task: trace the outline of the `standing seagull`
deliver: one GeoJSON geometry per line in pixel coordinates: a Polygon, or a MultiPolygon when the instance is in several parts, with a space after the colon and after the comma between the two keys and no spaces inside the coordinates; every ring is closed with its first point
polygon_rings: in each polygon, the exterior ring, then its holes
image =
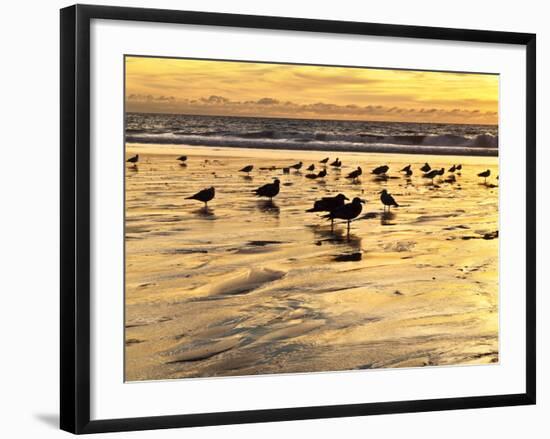
{"type": "Polygon", "coordinates": [[[389,169],[390,168],[386,165],[382,165],[372,170],[372,174],[379,175],[385,175],[389,169]]]}
{"type": "Polygon", "coordinates": [[[187,161],[187,156],[183,155],[177,158],[177,160],[181,162],[182,162],[182,163],[187,161]]]}
{"type": "Polygon", "coordinates": [[[420,169],[422,172],[426,173],[430,171],[431,170],[431,166],[426,162],[420,169]]]}
{"type": "MultiPolygon", "coordinates": [[[[340,193],[334,197],[324,197],[314,202],[314,206],[310,209],[306,210],[306,212],[331,212],[343,206],[344,206],[346,200],[349,200],[345,195],[340,193]]],[[[331,218],[331,228],[333,228],[334,218],[331,218]]]]}
{"type": "Polygon", "coordinates": [[[356,170],[349,173],[346,177],[347,178],[351,179],[354,181],[356,181],[359,176],[362,175],[362,171],[361,167],[357,167],[357,169],[356,170]]]}
{"type": "Polygon", "coordinates": [[[392,195],[388,193],[386,189],[385,189],[380,192],[381,196],[380,199],[382,203],[384,206],[384,211],[386,210],[386,206],[388,207],[388,211],[390,211],[392,206],[397,207],[399,207],[398,203],[395,200],[392,195]]]}
{"type": "Polygon", "coordinates": [[[252,171],[254,166],[252,165],[248,165],[239,170],[239,172],[244,172],[248,174],[249,175],[251,171],[252,171]]]}
{"type": "Polygon", "coordinates": [[[185,198],[200,201],[204,203],[205,203],[205,209],[207,209],[207,203],[213,199],[215,195],[215,188],[213,187],[209,187],[211,188],[204,189],[200,191],[192,196],[185,198]]]}
{"type": "Polygon", "coordinates": [[[330,166],[336,167],[337,168],[341,167],[342,163],[339,159],[338,156],[335,161],[330,164],[330,166]]]}
{"type": "Polygon", "coordinates": [[[332,220],[336,219],[342,219],[347,221],[347,233],[349,238],[350,224],[352,220],[359,216],[362,210],[362,204],[366,203],[366,201],[356,197],[352,201],[352,202],[344,205],[332,211],[327,215],[323,216],[332,220]]]}
{"type": "Polygon", "coordinates": [[[411,169],[411,164],[408,164],[408,165],[401,169],[400,172],[404,172],[408,175],[409,175],[408,173],[411,169]]]}
{"type": "Polygon", "coordinates": [[[132,157],[125,161],[129,162],[127,163],[131,163],[135,165],[136,165],[139,160],[139,154],[136,154],[136,155],[132,157]]]}
{"type": "Polygon", "coordinates": [[[315,167],[314,163],[313,165],[312,163],[307,169],[307,171],[314,171],[315,167]]]}
{"type": "Polygon", "coordinates": [[[280,187],[280,180],[276,178],[273,183],[269,183],[262,186],[252,191],[258,196],[271,198],[269,199],[271,200],[279,193],[280,187]]]}
{"type": "Polygon", "coordinates": [[[491,172],[490,171],[488,168],[487,170],[478,174],[478,177],[480,177],[484,178],[484,184],[486,184],[487,177],[489,177],[491,172]]]}
{"type": "Polygon", "coordinates": [[[462,169],[462,164],[460,164],[456,166],[456,170],[459,171],[463,170],[462,169]]]}
{"type": "Polygon", "coordinates": [[[451,166],[448,170],[449,173],[454,173],[456,170],[456,165],[452,165],[454,166],[451,166]]]}
{"type": "Polygon", "coordinates": [[[327,174],[327,173],[326,169],[322,169],[317,175],[317,178],[324,178],[327,174]]]}
{"type": "Polygon", "coordinates": [[[299,170],[300,170],[303,164],[301,160],[300,162],[289,167],[290,168],[292,168],[298,171],[299,170]]]}
{"type": "Polygon", "coordinates": [[[424,174],[423,173],[423,178],[428,178],[432,180],[432,186],[434,183],[434,178],[439,175],[439,176],[444,174],[444,168],[442,168],[438,170],[434,169],[424,174]]]}
{"type": "Polygon", "coordinates": [[[333,197],[324,197],[314,202],[314,206],[305,212],[330,212],[334,210],[343,206],[346,200],[350,200],[343,194],[339,193],[339,194],[333,197]]]}
{"type": "Polygon", "coordinates": [[[325,159],[319,161],[319,163],[323,164],[327,165],[325,164],[329,161],[329,157],[328,157],[324,158],[325,159]]]}

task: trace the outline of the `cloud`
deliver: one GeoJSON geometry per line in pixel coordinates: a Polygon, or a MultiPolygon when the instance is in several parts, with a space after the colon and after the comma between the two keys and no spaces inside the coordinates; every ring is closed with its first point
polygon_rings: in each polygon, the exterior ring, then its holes
{"type": "Polygon", "coordinates": [[[191,114],[251,116],[342,119],[357,120],[400,120],[430,122],[451,122],[489,123],[497,117],[497,112],[461,109],[460,108],[448,109],[433,107],[410,108],[397,106],[371,105],[362,106],[354,104],[341,105],[319,101],[314,103],[300,104],[290,101],[281,101],[267,96],[256,100],[237,101],[218,95],[212,95],[195,99],[178,99],[173,96],[129,94],[127,98],[127,110],[133,112],[158,112],[191,114]]]}

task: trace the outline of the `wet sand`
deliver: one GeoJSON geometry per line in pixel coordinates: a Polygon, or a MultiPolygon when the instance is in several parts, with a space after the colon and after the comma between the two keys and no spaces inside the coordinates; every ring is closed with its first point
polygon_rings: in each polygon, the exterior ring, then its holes
{"type": "Polygon", "coordinates": [[[498,363],[498,162],[499,158],[350,153],[337,153],[343,164],[341,172],[327,167],[329,175],[323,181],[304,178],[308,171],[284,173],[280,168],[301,161],[320,170],[319,160],[335,153],[302,151],[275,151],[233,148],[145,146],[128,144],[127,155],[141,154],[137,170],[126,167],[126,377],[127,381],[398,367],[482,364],[498,363]],[[305,212],[317,198],[339,194],[368,200],[359,219],[353,222],[348,240],[345,225],[338,222],[331,233],[330,222],[316,214],[305,212]],[[454,183],[436,179],[436,185],[420,177],[419,167],[427,160],[435,169],[462,162],[464,168],[454,183]],[[281,179],[281,191],[272,204],[253,195],[251,191],[275,178],[281,179]],[[206,212],[200,202],[183,199],[210,185],[216,187],[216,196],[206,212]],[[401,206],[385,215],[378,194],[385,187],[401,206]],[[368,173],[382,163],[390,166],[390,179],[380,181],[368,173]],[[343,177],[360,165],[364,173],[356,184],[343,177]],[[396,171],[411,163],[415,174],[408,180],[396,171]],[[249,164],[256,165],[250,177],[236,171],[249,164]],[[492,169],[486,186],[476,173],[492,169]],[[183,153],[188,156],[187,166],[180,166],[175,158],[183,153]]]}

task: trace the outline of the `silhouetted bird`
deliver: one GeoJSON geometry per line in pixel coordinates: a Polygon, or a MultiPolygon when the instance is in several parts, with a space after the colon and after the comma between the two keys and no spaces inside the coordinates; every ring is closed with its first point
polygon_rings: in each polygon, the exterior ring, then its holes
{"type": "Polygon", "coordinates": [[[409,173],[407,172],[411,170],[411,166],[409,163],[408,165],[401,169],[400,172],[402,172],[409,173]]]}
{"type": "Polygon", "coordinates": [[[324,159],[319,161],[319,163],[324,164],[325,164],[329,161],[329,157],[327,157],[324,159]]]}
{"type": "Polygon", "coordinates": [[[452,165],[454,166],[451,166],[448,170],[449,173],[454,173],[456,169],[456,165],[452,165]]]}
{"type": "Polygon", "coordinates": [[[315,165],[313,164],[311,164],[307,169],[307,171],[313,171],[315,169],[315,165]]]}
{"type": "Polygon", "coordinates": [[[314,173],[306,174],[306,178],[311,179],[323,178],[324,177],[328,174],[327,173],[325,169],[324,169],[317,173],[318,174],[314,173]]]}
{"type": "Polygon", "coordinates": [[[200,191],[192,196],[185,198],[200,201],[204,203],[205,203],[205,208],[207,208],[207,203],[213,199],[215,195],[215,188],[213,187],[209,187],[211,188],[204,189],[200,191]]]}
{"type": "Polygon", "coordinates": [[[252,165],[248,165],[239,170],[239,172],[244,172],[248,174],[252,171],[254,166],[252,165]]]}
{"type": "Polygon", "coordinates": [[[390,168],[386,165],[382,165],[372,170],[372,174],[379,175],[384,175],[389,169],[390,168]]]}
{"type": "Polygon", "coordinates": [[[461,169],[462,171],[462,164],[460,164],[456,166],[456,170],[460,171],[461,169]]]}
{"type": "Polygon", "coordinates": [[[484,178],[484,184],[486,184],[486,180],[488,176],[489,177],[491,172],[490,171],[488,168],[487,170],[478,174],[478,177],[480,177],[484,178]]]}
{"type": "Polygon", "coordinates": [[[344,205],[346,200],[349,200],[345,195],[341,193],[333,197],[324,197],[314,202],[314,206],[305,212],[330,212],[344,205]]]}
{"type": "Polygon", "coordinates": [[[348,237],[349,235],[350,225],[351,221],[359,216],[362,210],[362,206],[366,201],[356,197],[351,202],[331,211],[328,215],[323,216],[332,220],[336,219],[342,219],[347,221],[347,225],[348,237]]]}
{"type": "Polygon", "coordinates": [[[434,183],[434,178],[438,176],[439,175],[443,175],[444,173],[444,168],[442,168],[438,170],[434,169],[428,172],[423,175],[423,178],[427,178],[432,180],[432,186],[434,183]]]}
{"type": "Polygon", "coordinates": [[[326,169],[322,169],[317,175],[317,178],[324,178],[327,174],[327,173],[326,169]]]}
{"type": "Polygon", "coordinates": [[[139,154],[136,154],[136,155],[128,159],[127,162],[135,164],[139,161],[139,154]]]}
{"type": "Polygon", "coordinates": [[[420,169],[422,172],[426,173],[430,171],[431,170],[431,166],[426,162],[420,169]]]}
{"type": "Polygon", "coordinates": [[[279,179],[275,179],[273,183],[269,183],[262,186],[258,188],[253,191],[257,196],[266,197],[270,198],[270,200],[278,194],[280,189],[280,181],[279,179]]]}
{"type": "Polygon", "coordinates": [[[187,156],[183,155],[177,158],[177,160],[181,162],[183,162],[187,161],[187,156]]]}
{"type": "Polygon", "coordinates": [[[386,189],[385,189],[380,192],[380,195],[381,193],[380,199],[382,203],[384,206],[384,211],[386,210],[386,206],[388,207],[388,211],[389,209],[390,211],[392,206],[396,207],[400,207],[399,206],[391,194],[388,193],[386,189]]]}
{"type": "Polygon", "coordinates": [[[289,167],[294,169],[297,170],[301,169],[301,168],[303,164],[301,161],[300,162],[289,167]]]}
{"type": "Polygon", "coordinates": [[[410,168],[405,171],[405,176],[408,177],[412,176],[413,172],[414,171],[410,168]]]}
{"type": "Polygon", "coordinates": [[[340,158],[336,158],[336,160],[330,164],[330,166],[337,167],[341,167],[342,163],[339,159],[340,158]]]}
{"type": "Polygon", "coordinates": [[[356,170],[349,173],[346,177],[355,181],[361,174],[362,176],[362,171],[361,167],[357,167],[357,169],[356,170]]]}

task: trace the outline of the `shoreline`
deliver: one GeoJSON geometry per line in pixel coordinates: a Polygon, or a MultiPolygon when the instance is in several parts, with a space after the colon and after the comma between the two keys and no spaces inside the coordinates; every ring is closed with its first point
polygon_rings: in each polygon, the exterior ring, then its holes
{"type": "Polygon", "coordinates": [[[224,140],[212,145],[207,145],[199,142],[195,143],[182,143],[160,142],[156,138],[154,142],[142,142],[126,141],[125,145],[133,145],[134,147],[181,148],[195,147],[210,148],[226,148],[231,149],[288,151],[315,152],[321,154],[327,153],[336,154],[352,153],[369,154],[383,154],[410,155],[470,157],[499,157],[498,149],[461,147],[441,146],[424,146],[398,145],[386,146],[374,145],[362,146],[356,149],[349,148],[345,149],[323,149],[311,147],[310,148],[286,143],[282,145],[254,145],[232,144],[224,140]]]}

